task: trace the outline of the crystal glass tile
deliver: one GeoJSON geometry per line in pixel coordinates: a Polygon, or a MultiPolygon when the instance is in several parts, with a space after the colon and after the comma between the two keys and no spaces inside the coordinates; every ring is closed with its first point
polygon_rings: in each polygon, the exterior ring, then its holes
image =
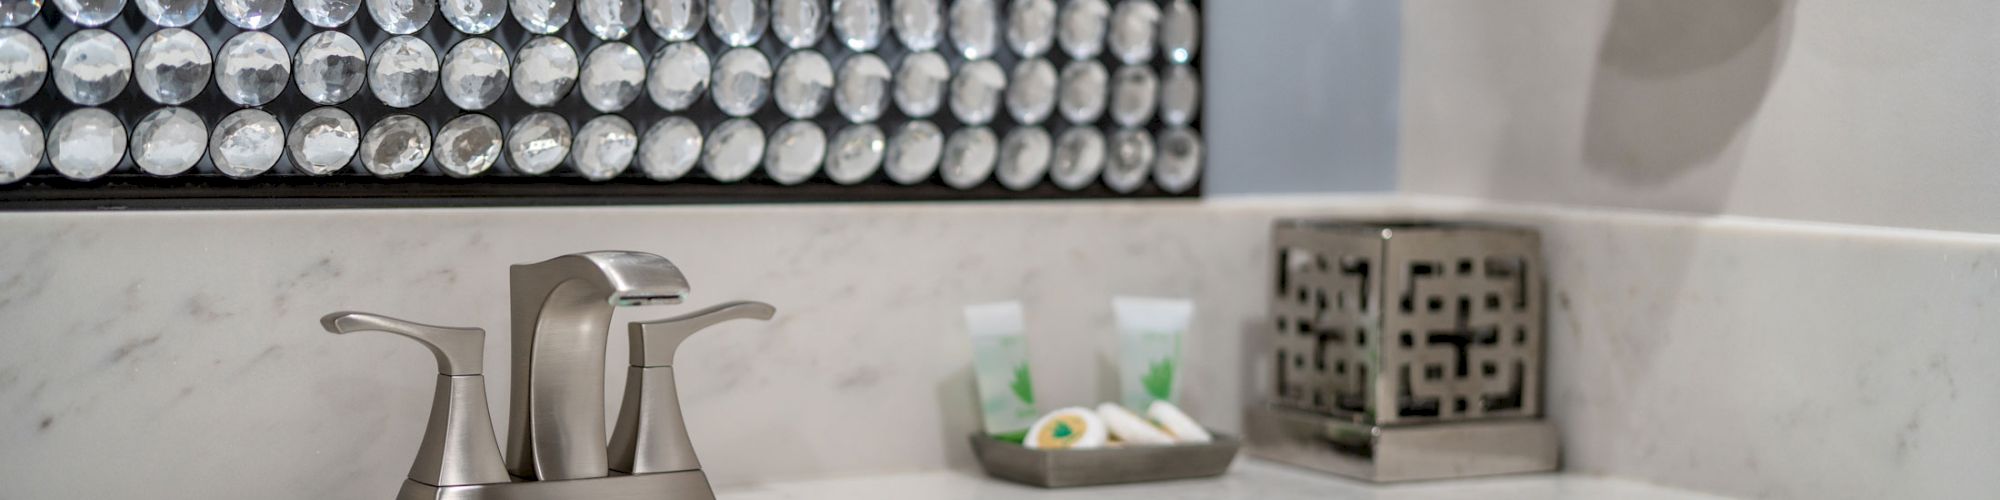
{"type": "Polygon", "coordinates": [[[311,101],[324,105],[333,105],[343,103],[360,92],[365,82],[368,63],[366,56],[358,42],[344,33],[332,30],[313,34],[301,43],[296,56],[296,85],[300,92],[311,101]]]}
{"type": "Polygon", "coordinates": [[[0,185],[15,182],[28,175],[39,165],[45,145],[45,139],[42,128],[32,117],[20,111],[11,109],[0,109],[0,185]]]}
{"type": "Polygon", "coordinates": [[[642,139],[639,152],[639,161],[642,169],[649,178],[661,181],[670,181],[678,179],[690,171],[701,158],[704,142],[702,132],[694,122],[682,116],[671,116],[655,124],[642,139]]]}
{"type": "Polygon", "coordinates": [[[382,30],[395,35],[409,35],[423,28],[433,16],[436,10],[436,0],[366,0],[370,15],[382,30]]]}
{"type": "Polygon", "coordinates": [[[1000,48],[999,12],[994,0],[952,0],[949,9],[949,31],[953,46],[960,56],[969,60],[978,60],[992,57],[1000,48]]]}
{"type": "Polygon", "coordinates": [[[217,9],[229,23],[245,30],[260,30],[276,22],[284,9],[284,0],[215,0],[217,9]]]}
{"type": "Polygon", "coordinates": [[[1199,75],[1188,65],[1171,65],[1166,71],[1161,83],[1159,103],[1159,112],[1161,119],[1169,125],[1182,126],[1191,124],[1198,113],[1201,93],[1199,75]]]}
{"type": "Polygon", "coordinates": [[[537,108],[551,106],[568,94],[576,81],[579,69],[579,62],[575,51],[570,44],[559,38],[547,36],[531,39],[518,53],[512,75],[515,93],[526,103],[537,108]]]}
{"type": "Polygon", "coordinates": [[[1103,178],[1107,186],[1120,193],[1130,193],[1142,186],[1151,173],[1156,153],[1155,145],[1150,133],[1142,129],[1121,129],[1111,136],[1103,178]]]}
{"type": "Polygon", "coordinates": [[[709,0],[708,23],[712,32],[726,44],[737,47],[748,47],[756,44],[761,38],[769,21],[768,0],[709,0]]]}
{"type": "MultiPolygon", "coordinates": [[[[443,17],[458,31],[469,34],[486,34],[499,26],[507,11],[507,0],[443,0],[442,5],[443,17]]],[[[640,0],[629,0],[635,3],[640,0]]]]}
{"type": "Polygon", "coordinates": [[[1112,87],[1110,107],[1111,114],[1115,122],[1126,127],[1139,127],[1150,121],[1157,107],[1159,80],[1149,66],[1123,66],[1115,73],[1112,87]]]}
{"type": "Polygon", "coordinates": [[[1112,54],[1124,63],[1133,65],[1146,63],[1154,57],[1158,23],[1161,16],[1161,11],[1155,0],[1122,0],[1113,11],[1107,43],[1112,54]]]}
{"type": "Polygon", "coordinates": [[[138,8],[145,17],[156,25],[164,27],[184,27],[195,21],[207,7],[207,0],[137,0],[138,8]]]}
{"type": "Polygon", "coordinates": [[[334,28],[342,26],[351,20],[360,9],[363,0],[293,0],[294,9],[311,25],[323,28],[334,28]]]}
{"type": "Polygon", "coordinates": [[[309,111],[299,117],[292,128],[287,143],[292,163],[299,170],[310,175],[327,175],[341,170],[349,164],[359,149],[361,134],[358,124],[347,112],[335,107],[320,107],[309,111]]]}
{"type": "Polygon", "coordinates": [[[649,95],[657,106],[668,111],[681,111],[693,106],[707,91],[711,69],[711,62],[706,52],[697,44],[690,42],[682,42],[668,45],[656,53],[651,63],[647,86],[649,95]]]}
{"type": "Polygon", "coordinates": [[[111,171],[122,161],[127,148],[127,133],[121,122],[109,112],[99,108],[84,108],[71,111],[58,120],[48,131],[46,152],[50,162],[61,175],[74,180],[86,181],[95,179],[111,171]]]}
{"type": "Polygon", "coordinates": [[[844,46],[853,51],[860,52],[873,50],[879,46],[883,38],[888,23],[885,19],[882,5],[885,0],[833,0],[831,22],[835,35],[844,46]]]}
{"type": "Polygon", "coordinates": [[[530,33],[545,35],[554,34],[567,24],[574,5],[574,0],[510,0],[510,12],[517,23],[530,33]]]}
{"type": "Polygon", "coordinates": [[[918,120],[905,123],[888,142],[883,168],[891,180],[899,184],[908,185],[918,184],[929,178],[936,169],[943,152],[944,134],[937,126],[927,121],[918,120]]]}
{"type": "Polygon", "coordinates": [[[38,15],[42,8],[43,0],[9,0],[0,3],[0,27],[17,27],[25,24],[38,15]]]}
{"type": "Polygon", "coordinates": [[[945,58],[937,52],[917,52],[904,55],[894,77],[894,100],[905,115],[918,118],[926,118],[935,114],[943,105],[950,79],[950,69],[945,58]]]}
{"type": "Polygon", "coordinates": [[[496,163],[502,152],[504,135],[499,125],[494,119],[482,114],[465,114],[454,119],[441,128],[436,136],[434,157],[441,168],[449,175],[462,178],[477,176],[487,171],[496,163]]]}
{"type": "Polygon", "coordinates": [[[1155,183],[1170,193],[1182,193],[1191,188],[1200,175],[1203,158],[1203,143],[1198,133],[1188,128],[1173,128],[1164,132],[1160,138],[1156,163],[1153,174],[1155,183]]]}
{"type": "Polygon", "coordinates": [[[1017,54],[1025,58],[1042,57],[1055,42],[1057,15],[1057,6],[1055,0],[1014,0],[1009,4],[1007,27],[1005,36],[1009,46],[1017,54]]]}
{"type": "Polygon", "coordinates": [[[510,63],[504,50],[498,43],[486,38],[472,37],[458,43],[446,54],[441,71],[441,85],[446,96],[456,106],[465,110],[482,110],[496,103],[506,90],[510,77],[510,63]]]}
{"type": "Polygon", "coordinates": [[[906,49],[913,51],[924,51],[935,50],[941,43],[945,24],[939,0],[891,0],[891,23],[896,32],[898,39],[906,49]]]}
{"type": "Polygon", "coordinates": [[[413,171],[422,164],[429,155],[432,145],[432,134],[427,124],[422,120],[410,115],[399,114],[388,116],[377,122],[364,133],[359,152],[363,166],[370,172],[382,178],[400,177],[413,171]]]}
{"type": "Polygon", "coordinates": [[[782,185],[796,185],[810,178],[819,170],[826,152],[827,138],[820,126],[808,121],[791,121],[781,126],[770,136],[764,162],[767,175],[782,185]]]}
{"type": "Polygon", "coordinates": [[[736,48],[726,52],[716,61],[712,77],[712,96],[719,108],[726,114],[740,117],[752,115],[767,102],[771,83],[772,71],[768,58],[754,48],[736,48]]]}
{"type": "Polygon", "coordinates": [[[971,125],[983,125],[990,122],[998,113],[1007,84],[1006,75],[998,63],[988,60],[980,60],[963,64],[951,84],[950,106],[954,114],[961,122],[971,125]]]}
{"type": "Polygon", "coordinates": [[[675,42],[693,40],[705,25],[706,15],[706,4],[704,0],[645,0],[646,16],[647,21],[657,35],[667,41],[675,42]]]}
{"type": "Polygon", "coordinates": [[[209,155],[217,170],[230,177],[239,179],[254,177],[268,171],[281,156],[286,138],[281,125],[277,119],[268,112],[255,108],[238,110],[224,117],[216,126],[209,144],[209,155]]]}
{"type": "Polygon", "coordinates": [[[190,31],[178,28],[169,28],[154,32],[141,42],[135,58],[135,79],[142,92],[156,102],[169,105],[183,104],[205,89],[211,76],[212,58],[209,48],[201,37],[190,31]]]}
{"type": "Polygon", "coordinates": [[[966,127],[953,132],[946,142],[940,165],[940,174],[946,184],[956,189],[965,190],[973,188],[984,182],[994,171],[998,155],[999,141],[993,132],[985,127],[966,127]]]}
{"type": "Polygon", "coordinates": [[[1018,191],[1031,189],[1046,175],[1052,158],[1053,140],[1048,132],[1039,127],[1027,126],[1014,128],[1002,141],[995,176],[1003,187],[1018,191]]]}
{"type": "Polygon", "coordinates": [[[576,133],[575,146],[571,152],[572,167],[586,179],[594,181],[604,181],[614,178],[626,170],[634,159],[639,140],[638,134],[630,122],[617,115],[600,115],[585,123],[576,133]]]}
{"type": "Polygon", "coordinates": [[[170,176],[182,173],[193,167],[204,155],[204,145],[208,143],[208,131],[205,122],[195,113],[184,108],[169,107],[155,110],[144,117],[133,128],[130,144],[130,152],[135,164],[143,171],[156,176],[170,176]]]}
{"type": "Polygon", "coordinates": [[[828,23],[828,16],[826,0],[771,0],[771,30],[786,46],[796,49],[809,48],[817,44],[824,32],[828,23]]]}
{"type": "Polygon", "coordinates": [[[70,35],[59,47],[51,63],[57,88],[67,98],[78,105],[93,106],[108,102],[123,91],[128,82],[132,67],[131,55],[127,46],[119,37],[103,30],[87,29],[70,35]]]}
{"type": "Polygon", "coordinates": [[[517,171],[531,175],[545,174],[561,164],[569,152],[573,138],[569,124],[560,116],[550,112],[535,112],[513,124],[507,140],[508,153],[511,166],[517,171]]]}
{"type": "MultiPolygon", "coordinates": [[[[85,120],[61,107],[105,106],[126,147],[103,170],[117,170],[128,153],[138,171],[178,176],[207,161],[230,176],[260,176],[284,156],[303,174],[337,173],[351,164],[383,176],[404,175],[436,157],[439,171],[462,177],[478,176],[500,164],[533,176],[567,165],[586,178],[604,180],[638,167],[650,178],[676,181],[700,163],[705,177],[728,183],[762,175],[781,185],[812,183],[822,170],[834,184],[868,183],[879,170],[897,184],[941,183],[960,189],[979,189],[988,177],[1009,190],[1035,190],[1044,178],[1069,190],[1136,192],[1152,181],[1167,192],[1184,193],[1198,186],[1204,147],[1198,131],[1202,86],[1195,66],[1202,22],[1196,0],[447,0],[297,0],[132,0],[133,19],[117,20],[118,8],[94,25],[116,24],[115,33],[96,30],[76,13],[128,0],[56,0],[56,8],[82,30],[37,51],[43,33],[7,29],[39,14],[40,0],[0,4],[0,107],[28,104],[45,84],[62,95],[48,121],[85,120]],[[438,86],[456,109],[491,113],[512,86],[524,105],[545,110],[540,117],[478,113],[406,116],[341,109],[364,85],[388,108],[418,108],[438,86]],[[226,101],[260,111],[275,129],[275,158],[263,162],[247,142],[234,160],[220,158],[225,125],[262,138],[265,122],[247,111],[195,106],[211,81],[226,101]],[[415,159],[395,159],[376,149],[404,137],[376,135],[420,130],[424,146],[415,159]],[[632,111],[642,88],[665,113],[632,111]],[[95,35],[125,51],[93,49],[79,40],[95,35]],[[365,4],[375,25],[345,28],[365,4]],[[511,9],[527,33],[498,29],[511,9]],[[725,123],[701,120],[711,98],[725,123]],[[148,102],[121,100],[128,81],[148,102]],[[632,36],[642,19],[660,38],[632,36]],[[307,143],[339,144],[350,147],[308,152],[307,143]],[[282,95],[295,83],[305,101],[282,95]],[[573,32],[562,30],[573,14],[581,25],[573,32]],[[428,40],[457,42],[448,52],[428,40]],[[289,6],[299,18],[277,22],[289,6]],[[437,14],[451,27],[426,25],[437,14]]],[[[55,162],[58,127],[29,122],[41,135],[37,154],[55,162]]],[[[68,163],[84,166],[94,153],[71,147],[68,163]]]]}
{"type": "Polygon", "coordinates": [[[377,47],[370,62],[368,80],[373,94],[387,106],[399,108],[408,108],[424,101],[434,90],[441,64],[429,43],[410,36],[396,36],[387,40],[377,47]]]}
{"type": "Polygon", "coordinates": [[[1107,104],[1107,88],[1109,76],[1103,66],[1093,61],[1073,61],[1064,68],[1060,76],[1058,110],[1070,123],[1087,124],[1095,121],[1102,115],[1107,104]]]}
{"type": "Polygon", "coordinates": [[[834,75],[830,62],[817,52],[803,50],[793,52],[781,61],[776,73],[773,94],[779,109],[788,116],[797,119],[807,119],[819,115],[828,104],[834,83],[834,75]]]}
{"type": "Polygon", "coordinates": [[[215,78],[217,86],[229,100],[243,106],[260,106],[271,101],[281,94],[290,78],[289,55],[282,43],[272,36],[263,32],[247,31],[230,38],[222,47],[216,56],[215,78]]]}
{"type": "Polygon", "coordinates": [[[1060,10],[1057,29],[1057,42],[1074,59],[1085,59],[1094,58],[1103,51],[1108,19],[1111,9],[1106,0],[1069,0],[1060,10]]]}
{"type": "Polygon", "coordinates": [[[591,34],[602,40],[617,40],[626,37],[640,23],[642,15],[642,0],[576,0],[579,20],[591,34]]]}
{"type": "Polygon", "coordinates": [[[53,0],[56,7],[74,24],[85,27],[95,27],[104,25],[114,19],[124,8],[125,4],[124,0],[53,0]]]}
{"type": "Polygon", "coordinates": [[[618,42],[603,44],[594,49],[585,60],[579,80],[580,92],[587,103],[600,112],[609,113],[620,111],[635,101],[645,89],[647,75],[644,58],[639,51],[630,45],[618,42]]]}
{"type": "Polygon", "coordinates": [[[43,46],[34,35],[20,29],[0,28],[0,62],[0,84],[0,106],[12,106],[20,104],[37,94],[47,78],[49,62],[43,46]]]}
{"type": "Polygon", "coordinates": [[[856,124],[847,127],[834,135],[828,150],[824,168],[829,178],[842,185],[853,185],[866,180],[878,170],[884,158],[886,147],[886,139],[881,129],[873,124],[856,124]]]}
{"type": "Polygon", "coordinates": [[[711,133],[705,142],[702,164],[705,173],[716,181],[727,183],[739,181],[753,172],[762,160],[766,144],[766,138],[762,129],[754,121],[739,118],[724,122],[711,133]]]}
{"type": "Polygon", "coordinates": [[[879,57],[871,53],[861,53],[849,57],[841,66],[835,92],[835,106],[852,123],[867,123],[878,119],[887,108],[892,74],[887,64],[879,57]]]}
{"type": "Polygon", "coordinates": [[[1104,136],[1097,129],[1090,127],[1071,127],[1058,136],[1050,166],[1050,177],[1054,184],[1063,189],[1073,191],[1085,188],[1096,180],[1106,161],[1107,148],[1104,136]]]}
{"type": "Polygon", "coordinates": [[[1029,59],[1016,64],[1010,78],[1006,98],[1007,109],[1016,122],[1024,124],[1037,124],[1048,118],[1053,112],[1056,104],[1059,76],[1053,64],[1043,59],[1029,59]]]}
{"type": "Polygon", "coordinates": [[[1201,22],[1198,8],[1189,0],[1170,0],[1159,23],[1159,42],[1169,61],[1176,64],[1186,64],[1192,61],[1199,47],[1201,22]]]}

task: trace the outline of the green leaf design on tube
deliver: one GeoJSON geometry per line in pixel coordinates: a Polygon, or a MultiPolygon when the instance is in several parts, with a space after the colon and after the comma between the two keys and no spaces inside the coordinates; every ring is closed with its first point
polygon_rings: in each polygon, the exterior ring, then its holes
{"type": "Polygon", "coordinates": [[[1176,367],[1173,359],[1165,359],[1152,364],[1150,369],[1143,379],[1144,386],[1149,395],[1159,400],[1169,400],[1176,367]]]}
{"type": "Polygon", "coordinates": [[[1013,393],[1024,403],[1032,406],[1035,402],[1035,398],[1030,376],[1029,366],[1025,363],[1017,365],[1011,385],[1013,393]]]}

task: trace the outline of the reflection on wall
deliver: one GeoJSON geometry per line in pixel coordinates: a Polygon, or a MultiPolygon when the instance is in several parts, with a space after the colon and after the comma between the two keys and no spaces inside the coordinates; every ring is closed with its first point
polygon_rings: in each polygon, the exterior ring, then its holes
{"type": "Polygon", "coordinates": [[[1642,186],[1675,181],[1688,170],[1708,165],[1720,170],[1733,170],[1736,158],[1721,158],[1762,104],[1781,52],[1778,17],[1785,8],[1781,0],[1619,0],[1613,9],[1609,28],[1605,31],[1592,84],[1585,127],[1584,166],[1617,182],[1642,186]]]}
{"type": "Polygon", "coordinates": [[[1401,186],[1413,192],[1534,202],[1981,232],[2000,232],[2000,199],[1989,194],[2000,173],[1991,167],[2000,156],[2000,85],[2000,44],[1992,43],[1992,26],[2000,22],[2000,11],[1985,1],[1801,2],[1794,0],[1523,0],[1512,2],[1407,2],[1405,13],[1401,186]]]}

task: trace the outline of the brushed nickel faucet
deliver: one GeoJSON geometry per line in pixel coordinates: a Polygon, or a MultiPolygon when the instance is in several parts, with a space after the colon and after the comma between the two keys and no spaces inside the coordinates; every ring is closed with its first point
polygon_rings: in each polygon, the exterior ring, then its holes
{"type": "Polygon", "coordinates": [[[541,480],[589,479],[608,475],[603,393],[608,328],[615,306],[677,304],[689,290],[684,275],[670,261],[656,255],[633,252],[592,252],[562,256],[538,263],[511,266],[510,280],[513,358],[512,393],[507,446],[507,468],[513,476],[541,480]]]}
{"type": "Polygon", "coordinates": [[[678,317],[630,324],[631,365],[615,432],[607,445],[603,395],[605,354],[614,307],[677,304],[690,289],[682,273],[667,258],[640,252],[606,251],[566,255],[538,263],[512,266],[510,277],[513,360],[508,437],[504,462],[490,422],[482,373],[484,330],[430,326],[366,313],[337,312],[320,320],[328,332],[384,331],[417,340],[436,355],[440,373],[428,426],[409,477],[396,499],[471,500],[634,499],[713,500],[713,494],[689,441],[674,384],[671,359],[681,342],[705,328],[733,319],[771,319],[776,308],[758,302],[731,302],[678,317]]]}

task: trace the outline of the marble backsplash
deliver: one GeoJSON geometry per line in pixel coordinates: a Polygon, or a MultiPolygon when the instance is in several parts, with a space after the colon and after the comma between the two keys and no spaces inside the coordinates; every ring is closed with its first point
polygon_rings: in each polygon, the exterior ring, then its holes
{"type": "MultiPolygon", "coordinates": [[[[1986,306],[2000,286],[2000,237],[1741,219],[1572,210],[1418,197],[1344,196],[1210,201],[260,212],[0,213],[0,480],[8,498],[378,498],[390,496],[408,467],[430,400],[433,362],[417,345],[386,335],[333,336],[318,330],[319,315],[351,308],[436,324],[488,328],[489,397],[505,401],[506,265],[589,249],[629,249],[667,255],[684,269],[695,291],[685,306],[620,310],[617,322],[657,318],[726,300],[757,299],[780,308],[773,323],[730,323],[686,344],[676,365],[692,434],[711,479],[726,485],[970,466],[963,438],[977,427],[960,305],[1019,298],[1027,307],[1037,391],[1046,406],[1092,403],[1113,397],[1111,295],[1194,297],[1199,309],[1185,355],[1185,407],[1213,427],[1235,432],[1245,392],[1244,333],[1264,324],[1270,220],[1293,215],[1444,215],[1528,223],[1543,227],[1551,275],[1548,409],[1565,433],[1565,468],[1736,495],[1805,498],[1966,496],[2000,487],[2000,478],[1977,473],[2000,467],[2000,432],[1984,424],[2000,411],[2000,394],[1979,388],[2000,376],[2000,343],[1979,331],[2000,317],[1986,306]]],[[[609,377],[607,393],[622,390],[623,375],[609,377]]]]}
{"type": "Polygon", "coordinates": [[[1586,210],[1434,200],[1419,201],[1420,212],[1507,220],[1542,227],[1550,269],[1548,310],[1550,329],[1547,408],[1565,435],[1564,462],[1568,471],[1626,477],[1738,497],[1814,499],[1985,498],[2000,490],[2000,431],[1992,423],[2000,411],[2000,392],[1988,388],[2000,375],[2000,340],[1992,332],[2000,322],[2000,235],[1799,222],[1731,216],[1694,217],[1644,212],[1586,210]]]}
{"type": "MultiPolygon", "coordinates": [[[[1200,310],[1184,363],[1186,407],[1200,419],[1224,430],[1238,427],[1240,330],[1262,314],[1268,210],[1237,210],[1190,202],[1130,203],[944,204],[269,212],[15,213],[0,217],[0,325],[7,333],[0,363],[0,477],[11,498],[280,498],[369,498],[390,496],[407,470],[432,396],[433,361],[416,343],[386,335],[334,336],[321,331],[316,319],[335,310],[363,310],[432,324],[488,328],[487,377],[497,428],[505,430],[507,266],[582,250],[627,249],[667,255],[686,273],[694,291],[684,306],[620,309],[613,324],[662,317],[729,300],[755,299],[778,306],[774,322],[723,325],[683,346],[676,369],[693,439],[714,482],[730,484],[970,465],[964,438],[978,426],[960,306],[1015,298],[1026,302],[1038,393],[1045,405],[1089,404],[1113,398],[1111,296],[1121,294],[1197,298],[1200,310]]],[[[614,405],[623,385],[623,367],[615,362],[606,389],[614,405]]],[[[610,358],[624,360],[623,336],[615,336],[610,358]]]]}

